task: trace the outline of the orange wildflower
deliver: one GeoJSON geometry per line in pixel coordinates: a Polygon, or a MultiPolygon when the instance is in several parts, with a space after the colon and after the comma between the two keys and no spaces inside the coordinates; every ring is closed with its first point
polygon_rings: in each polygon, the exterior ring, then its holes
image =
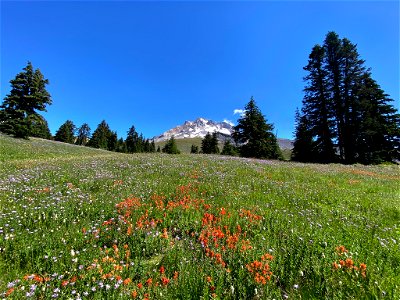
{"type": "Polygon", "coordinates": [[[335,262],[333,264],[333,268],[336,270],[342,266],[340,265],[335,262]]]}
{"type": "Polygon", "coordinates": [[[69,283],[69,281],[68,280],[64,280],[63,282],[62,280],[61,286],[64,287],[68,285],[69,283]]]}
{"type": "Polygon", "coordinates": [[[349,251],[345,248],[346,247],[342,245],[337,247],[336,246],[336,250],[339,256],[340,255],[341,255],[348,252],[349,251]]]}
{"type": "Polygon", "coordinates": [[[348,258],[347,258],[345,262],[345,266],[350,269],[353,268],[354,263],[352,259],[348,258]]]}
{"type": "Polygon", "coordinates": [[[168,239],[168,233],[167,228],[164,228],[163,231],[162,235],[161,233],[161,238],[168,239]]]}
{"type": "Polygon", "coordinates": [[[165,273],[165,269],[164,266],[161,266],[159,270],[160,274],[164,274],[165,273]]]}
{"type": "Polygon", "coordinates": [[[175,271],[174,274],[173,279],[176,280],[178,279],[179,273],[180,272],[175,271]]]}
{"type": "Polygon", "coordinates": [[[13,288],[9,288],[11,289],[8,289],[5,295],[7,297],[14,292],[15,289],[13,288]]]}
{"type": "Polygon", "coordinates": [[[130,284],[132,280],[130,279],[132,278],[128,278],[124,280],[123,283],[125,285],[126,285],[130,284]]]}
{"type": "Polygon", "coordinates": [[[136,298],[138,295],[137,291],[135,289],[131,294],[132,298],[136,298]]]}
{"type": "Polygon", "coordinates": [[[150,278],[146,280],[146,285],[149,286],[151,285],[153,281],[152,278],[150,278]]]}
{"type": "Polygon", "coordinates": [[[168,285],[169,281],[170,283],[170,279],[168,279],[168,278],[163,276],[161,279],[161,281],[164,286],[168,285]]]}

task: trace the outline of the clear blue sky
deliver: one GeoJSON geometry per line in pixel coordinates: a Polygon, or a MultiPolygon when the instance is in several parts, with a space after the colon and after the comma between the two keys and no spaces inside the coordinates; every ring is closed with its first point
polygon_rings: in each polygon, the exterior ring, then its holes
{"type": "Polygon", "coordinates": [[[312,46],[322,43],[327,32],[332,30],[358,44],[358,52],[372,70],[373,77],[395,101],[394,105],[399,109],[399,1],[334,1],[192,2],[172,2],[52,1],[1,1],[1,101],[10,90],[9,81],[26,66],[28,60],[49,79],[48,91],[52,94],[53,103],[44,114],[53,134],[68,118],[78,126],[85,122],[94,130],[103,119],[123,138],[131,124],[148,139],[188,120],[203,117],[218,121],[226,119],[236,122],[239,115],[233,115],[234,109],[242,109],[252,95],[268,121],[274,123],[279,137],[293,138],[295,108],[301,106],[304,70],[312,46]]]}

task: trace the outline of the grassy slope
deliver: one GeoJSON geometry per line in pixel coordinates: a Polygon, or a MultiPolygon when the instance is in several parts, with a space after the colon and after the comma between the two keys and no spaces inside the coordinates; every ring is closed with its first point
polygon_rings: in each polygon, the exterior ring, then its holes
{"type": "MultiPolygon", "coordinates": [[[[194,145],[198,146],[199,150],[201,149],[201,144],[202,138],[186,138],[184,139],[176,139],[177,146],[181,153],[189,154],[191,150],[191,146],[194,145]]],[[[291,155],[291,150],[286,148],[282,149],[282,153],[285,160],[289,160],[291,155]]],[[[156,144],[156,150],[159,145],[161,149],[162,149],[166,143],[166,141],[162,142],[158,142],[154,144],[156,144]]],[[[219,143],[219,148],[221,152],[223,148],[223,143],[219,143]]]]}
{"type": "Polygon", "coordinates": [[[0,133],[0,162],[21,160],[30,159],[28,160],[34,159],[63,158],[93,155],[110,155],[110,152],[102,150],[72,145],[69,144],[35,138],[30,138],[29,140],[17,139],[11,137],[0,133]]]}
{"type": "MultiPolygon", "coordinates": [[[[214,292],[221,298],[256,298],[255,289],[259,298],[276,297],[334,299],[381,297],[396,299],[400,297],[400,198],[398,186],[400,177],[399,166],[369,166],[310,165],[226,158],[218,156],[188,155],[170,156],[162,154],[125,155],[34,139],[25,142],[0,135],[2,165],[0,169],[0,237],[0,248],[5,249],[0,255],[0,292],[6,292],[8,283],[27,274],[59,274],[49,281],[50,289],[35,292],[49,298],[63,282],[57,276],[62,275],[70,279],[73,274],[84,277],[74,286],[68,286],[60,292],[59,297],[69,298],[76,289],[94,299],[118,297],[120,291],[100,289],[97,283],[102,280],[100,273],[88,269],[95,259],[102,261],[107,254],[98,247],[116,243],[121,252],[125,243],[132,253],[132,266],[119,273],[124,278],[132,278],[134,284],[127,286],[121,296],[128,298],[138,282],[144,283],[149,276],[157,277],[159,265],[166,266],[166,276],[172,278],[174,270],[182,274],[173,285],[160,289],[147,287],[139,291],[142,297],[146,291],[154,298],[165,299],[210,297],[214,292]],[[233,229],[239,222],[247,233],[247,237],[253,248],[244,252],[238,251],[227,261],[231,269],[228,273],[205,254],[197,239],[201,228],[201,210],[184,209],[171,216],[166,216],[164,222],[142,235],[126,236],[123,225],[110,225],[109,234],[99,234],[99,240],[93,238],[94,234],[83,234],[81,230],[94,230],[107,220],[119,217],[114,205],[129,197],[139,197],[150,206],[152,194],[164,195],[171,201],[179,196],[175,191],[177,186],[189,184],[198,188],[190,197],[200,197],[211,206],[211,210],[216,216],[223,206],[232,217],[228,223],[233,229]],[[265,285],[255,284],[245,265],[266,252],[272,253],[275,258],[270,264],[273,275],[271,281],[265,285]],[[356,271],[332,271],[332,263],[346,257],[337,255],[335,248],[343,244],[350,251],[344,255],[352,258],[356,264],[367,263],[367,275],[365,279],[356,271]],[[253,223],[238,213],[242,208],[263,217],[253,223]],[[161,232],[167,227],[170,241],[165,245],[155,232],[161,232]],[[72,257],[71,249],[80,252],[72,257]],[[208,283],[207,276],[213,280],[208,283]],[[97,290],[91,291],[93,285],[97,290]]],[[[25,292],[18,289],[12,294],[18,299],[25,296],[31,282],[22,281],[26,286],[25,292]]],[[[158,213],[155,206],[150,214],[158,213]]],[[[112,250],[109,255],[116,256],[112,250]]]]}

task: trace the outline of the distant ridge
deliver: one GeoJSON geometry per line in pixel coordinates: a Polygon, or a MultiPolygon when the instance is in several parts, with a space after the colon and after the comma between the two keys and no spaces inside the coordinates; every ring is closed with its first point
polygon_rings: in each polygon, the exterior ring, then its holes
{"type": "MultiPolygon", "coordinates": [[[[173,135],[175,139],[185,139],[200,138],[204,138],[207,133],[217,132],[218,138],[219,140],[223,141],[227,139],[232,139],[231,136],[233,132],[233,125],[225,121],[221,122],[217,122],[203,118],[198,118],[193,121],[185,121],[184,123],[166,131],[160,135],[153,138],[156,143],[163,142],[169,140],[173,135]]],[[[278,143],[281,149],[293,149],[293,141],[288,139],[284,139],[278,138],[278,143]]]]}

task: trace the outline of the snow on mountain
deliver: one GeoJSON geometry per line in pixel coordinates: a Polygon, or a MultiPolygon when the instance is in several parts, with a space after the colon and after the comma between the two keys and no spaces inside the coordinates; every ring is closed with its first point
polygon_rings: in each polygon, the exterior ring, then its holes
{"type": "MultiPolygon", "coordinates": [[[[198,118],[193,121],[185,121],[184,124],[175,127],[167,131],[160,135],[153,138],[155,142],[159,142],[169,140],[173,135],[175,139],[194,138],[199,137],[204,138],[207,133],[217,132],[217,136],[220,141],[224,141],[227,139],[232,140],[231,135],[233,131],[233,125],[230,121],[226,120],[222,122],[217,122],[209,120],[202,118],[198,118]]],[[[281,149],[293,149],[293,141],[288,139],[284,139],[278,138],[277,140],[279,145],[281,149]]]]}
{"type": "Polygon", "coordinates": [[[154,137],[154,141],[157,142],[164,141],[170,139],[172,135],[177,139],[190,138],[194,138],[199,137],[204,138],[207,133],[211,133],[216,132],[223,135],[229,136],[232,134],[233,128],[232,124],[225,120],[222,122],[216,122],[202,118],[198,118],[193,121],[185,121],[184,124],[180,125],[169,130],[158,136],[154,137]]]}

